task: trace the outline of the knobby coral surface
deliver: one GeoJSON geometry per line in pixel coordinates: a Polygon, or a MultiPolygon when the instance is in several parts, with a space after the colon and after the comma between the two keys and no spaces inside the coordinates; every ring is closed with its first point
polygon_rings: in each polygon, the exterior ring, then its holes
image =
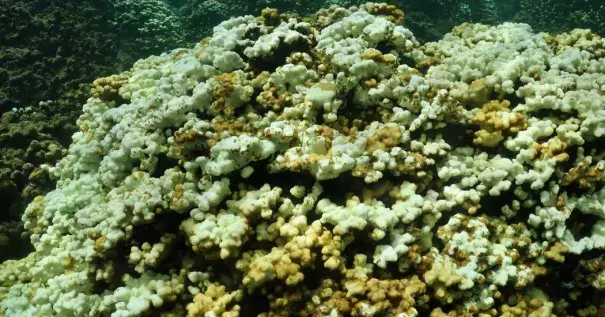
{"type": "Polygon", "coordinates": [[[605,247],[605,190],[603,184],[605,125],[605,59],[599,59],[605,41],[582,29],[558,35],[534,34],[528,25],[507,23],[496,26],[463,23],[439,41],[420,46],[411,31],[401,25],[404,13],[392,5],[368,3],[360,7],[333,7],[303,18],[264,9],[261,17],[236,17],[215,26],[213,35],[193,47],[138,61],[129,72],[96,80],[65,158],[44,168],[58,180],[56,189],[31,201],[22,219],[36,250],[23,258],[0,264],[0,311],[7,316],[184,316],[599,316],[605,310],[597,293],[605,288],[602,251],[605,247]]]}

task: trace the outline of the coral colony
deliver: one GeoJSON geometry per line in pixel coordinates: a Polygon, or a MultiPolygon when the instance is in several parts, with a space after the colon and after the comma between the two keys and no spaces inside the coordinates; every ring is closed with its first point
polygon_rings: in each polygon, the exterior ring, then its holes
{"type": "Polygon", "coordinates": [[[194,46],[138,61],[130,71],[96,80],[65,158],[45,169],[58,180],[56,189],[31,201],[22,218],[36,250],[24,258],[0,264],[0,312],[7,316],[400,316],[552,316],[574,305],[578,316],[604,316],[605,308],[590,304],[584,293],[605,289],[605,151],[605,41],[584,29],[556,35],[534,33],[528,25],[507,23],[496,26],[466,23],[456,27],[439,41],[420,45],[410,30],[402,26],[403,12],[390,5],[369,3],[348,9],[334,6],[303,18],[265,8],[260,17],[234,17],[216,26],[212,35],[194,46]]]}

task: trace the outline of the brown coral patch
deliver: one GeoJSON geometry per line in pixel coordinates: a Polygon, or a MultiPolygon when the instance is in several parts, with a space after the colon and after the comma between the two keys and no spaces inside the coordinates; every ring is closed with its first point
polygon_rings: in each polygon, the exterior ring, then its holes
{"type": "Polygon", "coordinates": [[[292,100],[292,93],[287,92],[282,94],[279,93],[276,87],[271,87],[265,90],[260,93],[256,100],[262,109],[260,110],[271,110],[276,112],[281,111],[285,107],[291,104],[292,100]]]}
{"type": "Polygon", "coordinates": [[[130,74],[129,72],[125,72],[119,75],[113,75],[106,77],[102,77],[95,80],[92,85],[90,93],[92,97],[100,99],[104,101],[119,101],[123,98],[119,95],[119,90],[128,80],[130,74]]]}
{"type": "Polygon", "coordinates": [[[422,60],[423,61],[418,62],[415,66],[416,69],[421,72],[424,73],[432,66],[437,65],[441,63],[441,59],[437,57],[427,57],[422,60]]]}
{"type": "Polygon", "coordinates": [[[562,243],[562,242],[557,241],[544,252],[544,256],[548,259],[552,260],[556,262],[563,263],[565,259],[563,253],[566,253],[568,250],[567,246],[562,243]]]}
{"type": "Polygon", "coordinates": [[[504,139],[504,133],[516,133],[527,128],[524,115],[518,112],[513,112],[509,110],[510,102],[506,100],[500,102],[496,100],[492,100],[484,105],[472,119],[472,123],[479,126],[481,129],[475,132],[473,142],[478,145],[489,147],[496,147],[504,139]]]}
{"type": "Polygon", "coordinates": [[[403,23],[404,19],[404,12],[393,5],[385,3],[375,3],[371,4],[366,4],[366,8],[369,13],[376,15],[382,16],[389,21],[395,24],[399,24],[403,23]]]}
{"type": "Polygon", "coordinates": [[[402,135],[401,128],[398,126],[387,126],[376,131],[372,136],[368,137],[367,145],[366,149],[367,153],[372,153],[377,150],[384,150],[392,148],[397,146],[402,135]]]}
{"type": "Polygon", "coordinates": [[[261,17],[264,24],[270,26],[277,26],[280,22],[280,17],[278,9],[272,8],[264,8],[261,12],[261,17]]]}
{"type": "Polygon", "coordinates": [[[589,162],[583,161],[578,164],[572,168],[563,175],[561,185],[568,186],[572,184],[577,184],[579,188],[583,189],[587,189],[592,188],[598,185],[598,183],[602,183],[605,182],[605,175],[599,167],[589,165],[589,162]]]}
{"type": "Polygon", "coordinates": [[[372,60],[376,62],[380,62],[389,64],[393,64],[397,62],[397,60],[395,56],[391,54],[384,54],[380,51],[376,49],[372,48],[370,48],[364,51],[363,51],[360,57],[361,59],[366,60],[372,60]]]}

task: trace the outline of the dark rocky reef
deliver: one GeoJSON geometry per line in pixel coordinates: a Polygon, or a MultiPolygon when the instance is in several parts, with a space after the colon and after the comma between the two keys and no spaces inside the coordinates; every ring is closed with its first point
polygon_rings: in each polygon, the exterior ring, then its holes
{"type": "Polygon", "coordinates": [[[605,36],[605,6],[603,0],[574,0],[570,1],[548,0],[521,0],[515,16],[515,21],[531,24],[535,31],[556,32],[564,32],[576,28],[583,28],[590,29],[601,36],[605,36]]]}
{"type": "Polygon", "coordinates": [[[74,123],[77,112],[49,114],[48,108],[52,108],[52,104],[42,104],[37,107],[17,112],[10,111],[3,113],[0,119],[0,172],[0,200],[2,204],[0,208],[0,240],[8,243],[0,243],[0,260],[20,254],[26,242],[21,240],[21,214],[29,201],[39,195],[43,195],[53,188],[54,184],[45,169],[40,166],[44,164],[54,164],[63,156],[70,139],[70,135],[76,130],[74,123]]]}
{"type": "Polygon", "coordinates": [[[87,90],[84,86],[100,75],[114,72],[112,64],[113,53],[116,49],[106,21],[108,9],[104,1],[54,1],[40,0],[24,1],[0,0],[0,80],[3,84],[0,88],[0,114],[14,107],[18,108],[35,104],[42,100],[61,100],[75,106],[85,100],[77,91],[87,90]]]}

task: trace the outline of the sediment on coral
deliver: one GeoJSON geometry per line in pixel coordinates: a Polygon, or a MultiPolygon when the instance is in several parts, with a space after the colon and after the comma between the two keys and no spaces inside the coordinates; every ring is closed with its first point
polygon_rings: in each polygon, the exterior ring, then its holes
{"type": "Polygon", "coordinates": [[[367,3],[358,7],[332,7],[301,18],[269,8],[258,16],[233,17],[215,27],[212,35],[193,46],[139,61],[127,72],[95,80],[65,157],[43,169],[57,180],[56,189],[32,199],[21,219],[35,249],[28,256],[0,263],[0,313],[9,316],[157,315],[170,316],[598,316],[605,309],[598,295],[605,287],[605,190],[603,185],[605,126],[605,59],[600,58],[605,41],[584,29],[556,35],[533,32],[529,25],[509,23],[493,26],[464,23],[439,40],[422,45],[403,24],[405,13],[391,4],[367,3]]]}

